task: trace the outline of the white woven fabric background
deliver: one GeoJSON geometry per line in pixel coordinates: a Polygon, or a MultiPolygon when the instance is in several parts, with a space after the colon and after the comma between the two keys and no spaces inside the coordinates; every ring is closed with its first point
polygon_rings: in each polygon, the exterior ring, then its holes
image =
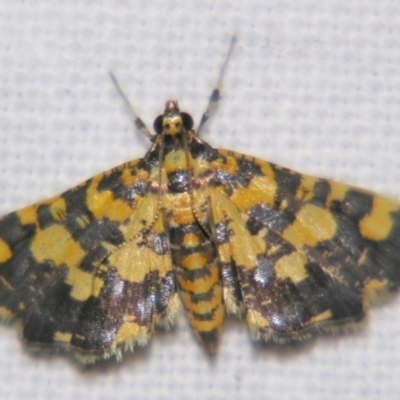
{"type": "MultiPolygon", "coordinates": [[[[239,40],[224,80],[223,98],[215,116],[202,136],[213,145],[237,150],[314,175],[333,178],[400,198],[400,6],[398,0],[321,0],[173,1],[124,1],[0,0],[0,214],[54,195],[122,162],[142,156],[148,147],[148,142],[133,129],[129,114],[108,77],[108,71],[112,70],[139,113],[150,127],[168,98],[179,98],[182,110],[188,111],[198,121],[206,105],[233,32],[238,31],[239,40]]],[[[93,368],[83,368],[68,357],[33,355],[26,351],[13,327],[0,326],[0,399],[213,399],[397,399],[400,392],[400,297],[371,311],[367,326],[360,333],[336,338],[323,338],[295,349],[266,349],[253,346],[244,323],[229,322],[225,328],[218,356],[211,362],[191,335],[183,316],[179,321],[175,332],[157,335],[149,347],[126,357],[123,363],[107,362],[93,368]]]]}

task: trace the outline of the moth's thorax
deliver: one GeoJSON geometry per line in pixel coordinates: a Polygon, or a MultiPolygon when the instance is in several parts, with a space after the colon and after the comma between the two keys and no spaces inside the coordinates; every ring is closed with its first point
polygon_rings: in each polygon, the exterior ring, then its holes
{"type": "Polygon", "coordinates": [[[188,145],[189,140],[188,133],[184,128],[180,114],[176,112],[166,113],[163,118],[163,122],[162,135],[164,143],[163,158],[163,167],[168,179],[168,185],[169,191],[181,193],[189,189],[189,182],[193,165],[188,145]]]}
{"type": "Polygon", "coordinates": [[[167,176],[168,184],[169,191],[181,193],[187,191],[189,187],[189,181],[191,174],[189,170],[191,167],[191,157],[189,153],[183,148],[179,148],[166,152],[164,160],[164,165],[165,172],[167,176]]]}
{"type": "MultiPolygon", "coordinates": [[[[209,161],[213,157],[215,153],[208,145],[197,138],[193,131],[188,132],[185,130],[180,134],[170,137],[160,137],[160,143],[162,139],[164,144],[160,144],[163,148],[163,156],[161,162],[161,167],[166,177],[165,183],[167,184],[169,193],[181,193],[185,191],[190,191],[204,186],[212,179],[215,174],[214,169],[209,161]],[[181,136],[188,135],[184,138],[181,136]]],[[[156,152],[160,151],[159,147],[156,152]]]]}

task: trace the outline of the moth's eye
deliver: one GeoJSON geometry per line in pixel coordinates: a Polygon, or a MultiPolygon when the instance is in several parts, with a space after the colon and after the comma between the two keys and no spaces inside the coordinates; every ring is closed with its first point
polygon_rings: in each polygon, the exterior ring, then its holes
{"type": "Polygon", "coordinates": [[[163,115],[159,115],[155,120],[153,124],[154,131],[158,134],[160,134],[162,133],[163,125],[163,115]]]}
{"type": "Polygon", "coordinates": [[[186,129],[184,130],[190,131],[193,127],[193,120],[191,116],[188,113],[182,112],[180,114],[184,128],[186,129]]]}

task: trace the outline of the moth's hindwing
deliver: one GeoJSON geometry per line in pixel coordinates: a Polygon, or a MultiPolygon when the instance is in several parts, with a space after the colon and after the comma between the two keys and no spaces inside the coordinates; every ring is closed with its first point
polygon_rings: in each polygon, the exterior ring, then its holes
{"type": "Polygon", "coordinates": [[[0,315],[4,320],[15,319],[19,321],[25,339],[32,344],[59,344],[73,351],[85,362],[114,355],[119,358],[121,348],[131,348],[135,343],[143,344],[148,341],[155,327],[170,325],[177,310],[178,302],[172,267],[162,220],[156,216],[159,211],[159,197],[149,189],[156,179],[146,160],[137,160],[123,165],[91,179],[59,196],[7,215],[0,220],[0,315]]]}
{"type": "Polygon", "coordinates": [[[306,176],[282,167],[229,151],[219,150],[220,157],[212,162],[219,185],[208,193],[212,207],[216,239],[224,284],[224,298],[228,312],[239,314],[244,312],[254,338],[281,340],[303,338],[314,331],[331,330],[338,326],[359,321],[363,316],[367,305],[383,295],[398,289],[400,282],[400,202],[345,185],[323,179],[306,176]]]}

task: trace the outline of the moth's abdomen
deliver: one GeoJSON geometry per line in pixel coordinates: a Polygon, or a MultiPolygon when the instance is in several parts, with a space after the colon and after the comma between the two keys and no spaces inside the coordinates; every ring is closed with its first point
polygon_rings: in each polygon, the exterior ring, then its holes
{"type": "Polygon", "coordinates": [[[216,351],[224,317],[224,312],[222,288],[216,248],[197,221],[192,212],[191,208],[173,210],[168,221],[170,246],[172,259],[177,279],[179,293],[187,311],[190,324],[196,335],[207,351],[213,355],[216,351]]]}

